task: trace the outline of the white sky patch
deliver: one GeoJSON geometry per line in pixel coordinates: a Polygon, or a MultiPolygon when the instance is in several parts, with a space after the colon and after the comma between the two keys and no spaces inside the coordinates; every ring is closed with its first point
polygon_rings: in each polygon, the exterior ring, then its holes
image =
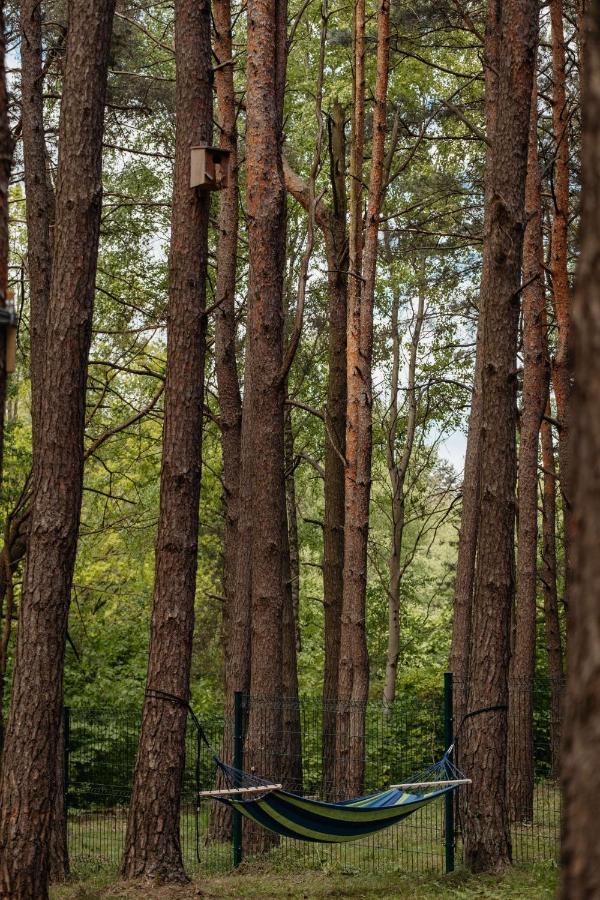
{"type": "Polygon", "coordinates": [[[438,451],[441,458],[447,460],[455,469],[458,473],[462,473],[464,466],[464,462],[467,438],[463,431],[459,430],[448,434],[440,443],[438,451]]]}

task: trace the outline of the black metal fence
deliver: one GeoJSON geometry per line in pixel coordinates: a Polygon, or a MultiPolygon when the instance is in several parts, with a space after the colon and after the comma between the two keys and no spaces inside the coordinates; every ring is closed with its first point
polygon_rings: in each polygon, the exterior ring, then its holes
{"type": "MultiPolygon", "coordinates": [[[[123,848],[128,806],[140,724],[140,714],[106,709],[70,709],[66,718],[68,829],[69,847],[72,869],[90,871],[117,868],[123,848]]],[[[335,758],[331,750],[331,725],[339,709],[323,705],[322,699],[303,698],[298,702],[237,696],[231,715],[201,721],[211,747],[228,761],[244,768],[244,734],[251,709],[255,733],[263,728],[264,761],[274,761],[288,788],[316,798],[331,798],[335,758]],[[281,727],[277,734],[269,733],[275,707],[281,727]]],[[[461,859],[460,820],[450,799],[430,803],[402,823],[361,840],[343,844],[323,845],[285,839],[270,844],[266,852],[269,864],[289,868],[385,872],[402,871],[443,873],[461,859]]],[[[371,700],[366,706],[363,744],[365,792],[403,781],[441,757],[452,736],[451,678],[446,677],[444,685],[406,691],[391,709],[371,700]]],[[[227,872],[248,853],[244,839],[245,821],[217,814],[222,805],[197,800],[197,770],[203,791],[217,786],[217,773],[210,749],[198,742],[196,728],[191,719],[188,727],[181,821],[182,850],[188,872],[227,872]]],[[[513,823],[513,854],[516,861],[554,859],[558,851],[560,800],[552,751],[558,725],[548,683],[527,686],[533,709],[531,815],[513,823]]],[[[252,760],[257,773],[271,778],[271,772],[262,769],[255,752],[252,760]]]]}

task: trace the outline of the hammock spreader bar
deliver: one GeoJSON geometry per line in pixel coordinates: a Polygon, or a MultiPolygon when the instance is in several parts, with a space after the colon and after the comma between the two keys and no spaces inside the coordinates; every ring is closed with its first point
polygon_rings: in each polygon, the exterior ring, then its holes
{"type": "Polygon", "coordinates": [[[336,803],[332,803],[306,798],[284,790],[278,785],[227,765],[215,756],[216,762],[223,774],[228,788],[212,792],[204,792],[199,796],[208,796],[235,809],[247,818],[282,836],[311,842],[336,843],[357,840],[396,824],[427,804],[455,790],[461,785],[469,782],[450,760],[447,753],[438,763],[401,785],[361,797],[336,803]]]}

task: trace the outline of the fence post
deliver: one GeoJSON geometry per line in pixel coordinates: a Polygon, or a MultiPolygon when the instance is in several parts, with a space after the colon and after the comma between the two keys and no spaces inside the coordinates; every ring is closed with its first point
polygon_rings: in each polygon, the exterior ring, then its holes
{"type": "Polygon", "coordinates": [[[70,708],[67,706],[63,706],[63,730],[64,752],[64,797],[65,817],[68,813],[69,781],[70,757],[70,708]]]}
{"type": "MultiPolygon", "coordinates": [[[[445,867],[446,873],[453,872],[455,868],[455,843],[454,820],[454,792],[448,792],[445,797],[445,867]]],[[[453,742],[453,676],[452,672],[445,672],[444,677],[444,738],[446,750],[453,742]]]]}
{"type": "MultiPolygon", "coordinates": [[[[234,718],[233,741],[233,765],[235,769],[240,770],[243,768],[243,693],[237,690],[234,695],[234,718]]],[[[240,812],[234,809],[232,820],[232,834],[233,865],[236,869],[242,862],[242,818],[240,812]]],[[[239,786],[238,780],[236,777],[236,786],[239,786]]]]}

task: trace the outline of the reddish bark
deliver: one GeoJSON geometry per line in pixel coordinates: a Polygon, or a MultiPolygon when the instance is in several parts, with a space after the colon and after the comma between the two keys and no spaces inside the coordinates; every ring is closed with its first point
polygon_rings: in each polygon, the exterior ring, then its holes
{"type": "Polygon", "coordinates": [[[562,767],[564,807],[560,896],[566,900],[578,900],[600,896],[600,844],[598,840],[598,811],[600,807],[600,771],[598,767],[600,743],[600,552],[600,469],[598,462],[600,447],[600,266],[600,2],[589,0],[586,18],[586,40],[583,93],[582,208],[581,234],[582,242],[573,312],[575,375],[571,409],[573,430],[571,470],[573,489],[573,560],[569,618],[567,682],[562,767]]]}
{"type": "Polygon", "coordinates": [[[371,478],[372,429],[372,379],[373,313],[380,211],[383,197],[387,91],[389,72],[390,0],[382,0],[378,3],[376,80],[374,98],[372,151],[365,230],[364,257],[362,251],[361,189],[364,140],[364,109],[365,13],[363,0],[358,0],[355,8],[354,39],[355,80],[351,176],[349,282],[347,321],[347,408],[344,553],[344,590],[340,647],[338,696],[341,706],[336,728],[336,792],[350,796],[361,793],[364,772],[364,734],[369,671],[365,626],[368,527],[371,478]]]}
{"type": "Polygon", "coordinates": [[[552,379],[560,427],[559,434],[560,485],[564,522],[565,548],[567,560],[567,592],[569,577],[569,558],[570,518],[569,456],[570,450],[568,406],[571,389],[572,366],[570,346],[571,291],[568,270],[568,229],[570,188],[569,183],[569,113],[566,96],[566,48],[564,34],[562,0],[550,0],[552,51],[552,115],[554,138],[553,194],[554,202],[550,243],[550,268],[552,280],[552,295],[558,331],[556,351],[552,363],[552,379]]]}
{"type": "Polygon", "coordinates": [[[518,523],[517,587],[514,620],[514,646],[511,660],[508,779],[510,814],[515,821],[533,821],[534,762],[533,729],[533,682],[535,671],[537,575],[538,484],[537,478],[539,434],[547,396],[549,375],[545,351],[544,332],[545,291],[544,286],[541,187],[538,159],[538,125],[537,92],[534,85],[531,108],[525,199],[526,225],[523,250],[523,281],[526,286],[522,294],[523,363],[523,381],[518,468],[518,523]]]}
{"type": "MultiPolygon", "coordinates": [[[[284,451],[283,291],[285,220],[285,189],[281,155],[282,129],[283,73],[285,69],[285,4],[269,0],[249,0],[248,7],[246,130],[247,198],[249,226],[250,279],[246,333],[246,362],[242,430],[242,478],[251,484],[245,502],[251,541],[249,558],[251,575],[250,689],[254,697],[263,698],[278,695],[282,679],[282,661],[284,590],[282,573],[285,553],[282,524],[285,516],[284,451]]],[[[278,746],[281,742],[282,711],[278,703],[251,703],[246,740],[246,765],[277,777],[281,764],[278,746]]],[[[264,829],[252,834],[246,829],[246,838],[252,850],[268,845],[270,839],[264,829]]]]}
{"type": "Polygon", "coordinates": [[[52,258],[50,231],[54,218],[54,194],[48,175],[44,120],[41,3],[37,0],[22,0],[20,15],[21,37],[22,135],[23,144],[28,246],[27,259],[30,311],[30,356],[32,411],[32,438],[35,445],[39,432],[39,413],[45,351],[45,322],[50,291],[52,258]]]}
{"type": "Polygon", "coordinates": [[[490,5],[500,14],[497,23],[497,112],[489,159],[487,203],[490,207],[484,243],[486,281],[481,297],[483,348],[480,471],[480,511],[469,672],[468,705],[470,711],[494,706],[494,710],[468,720],[465,730],[462,763],[474,782],[469,792],[464,825],[465,857],[469,866],[478,871],[499,869],[510,861],[511,846],[506,799],[506,760],[509,636],[509,626],[514,587],[514,513],[516,478],[516,361],[523,236],[525,221],[524,204],[530,110],[533,81],[538,12],[536,0],[508,0],[490,5]]]}
{"type": "MultiPolygon", "coordinates": [[[[248,689],[247,679],[239,678],[237,667],[247,654],[243,644],[235,644],[233,635],[238,634],[243,639],[243,629],[236,633],[233,625],[240,612],[236,610],[236,570],[239,539],[241,439],[242,405],[237,364],[236,347],[237,334],[235,300],[237,261],[239,189],[238,179],[237,138],[231,8],[230,0],[215,0],[212,7],[214,28],[215,78],[220,138],[220,146],[230,153],[230,175],[228,184],[219,194],[215,328],[215,363],[220,411],[224,529],[223,534],[222,574],[223,593],[222,622],[225,701],[228,721],[232,719],[234,691],[248,689]]],[[[214,804],[211,813],[211,840],[228,840],[231,823],[231,810],[223,804],[214,804]]],[[[222,753],[225,760],[231,763],[231,735],[226,735],[222,753]]]]}
{"type": "MultiPolygon", "coordinates": [[[[9,185],[14,146],[12,135],[10,130],[5,56],[6,46],[4,11],[4,3],[0,3],[0,10],[0,306],[6,306],[8,286],[9,236],[9,185]]],[[[0,484],[2,480],[4,455],[4,426],[7,383],[6,362],[6,328],[0,328],[0,484]]]]}
{"type": "Polygon", "coordinates": [[[155,578],[146,694],[121,873],[126,878],[148,876],[171,882],[186,882],[180,847],[180,793],[185,760],[185,741],[194,620],[197,556],[206,319],[205,315],[208,244],[209,194],[190,189],[190,146],[210,142],[212,129],[212,85],[210,39],[210,5],[196,0],[177,0],[175,8],[176,98],[176,153],[173,193],[167,357],[160,508],[155,565],[155,578]],[[179,702],[157,695],[156,691],[177,698],[179,702]]]}
{"type": "MultiPolygon", "coordinates": [[[[541,427],[542,463],[543,470],[541,576],[544,599],[544,622],[551,696],[551,713],[550,732],[553,776],[558,777],[560,766],[563,678],[562,644],[557,586],[556,533],[556,485],[555,456],[551,426],[549,422],[544,420],[541,427]]],[[[548,401],[545,414],[550,417],[550,406],[548,401]]]]}
{"type": "Polygon", "coordinates": [[[345,484],[345,473],[347,376],[346,363],[346,334],[348,269],[348,241],[346,219],[346,157],[344,111],[340,104],[333,105],[329,122],[330,181],[332,192],[331,227],[324,232],[328,267],[328,378],[325,463],[323,548],[324,628],[324,671],[323,770],[324,786],[331,786],[331,771],[335,757],[335,717],[333,706],[338,696],[341,617],[343,590],[345,484]]]}
{"type": "MultiPolygon", "coordinates": [[[[473,592],[479,523],[480,493],[479,489],[480,479],[481,409],[481,384],[484,355],[481,303],[477,324],[476,357],[463,475],[461,523],[459,533],[456,574],[454,590],[452,641],[450,657],[450,668],[454,675],[454,716],[457,723],[461,722],[465,712],[467,682],[469,670],[473,592]]],[[[489,234],[491,210],[490,196],[493,186],[491,175],[491,151],[497,115],[497,83],[499,30],[497,17],[499,10],[495,4],[488,3],[485,37],[485,87],[486,149],[484,223],[484,234],[489,234]]],[[[488,291],[489,268],[488,253],[483,253],[480,298],[488,291]]]]}
{"type": "MultiPolygon", "coordinates": [[[[46,318],[50,292],[52,259],[50,230],[54,222],[54,194],[48,175],[46,144],[45,140],[43,95],[44,77],[42,54],[42,28],[41,3],[37,0],[22,0],[20,12],[21,44],[21,112],[27,228],[27,263],[29,292],[32,441],[34,459],[38,457],[37,447],[40,437],[40,410],[45,352],[46,318]]],[[[52,832],[50,851],[50,876],[53,881],[65,880],[69,873],[66,813],[64,791],[64,749],[60,735],[56,762],[57,784],[55,807],[55,822],[52,832]]],[[[10,636],[11,615],[4,620],[10,636]]],[[[4,666],[1,666],[0,679],[4,679],[4,666]]]]}
{"type": "Polygon", "coordinates": [[[233,695],[235,678],[231,678],[230,622],[232,615],[231,607],[235,601],[235,578],[238,523],[242,408],[236,354],[236,323],[235,300],[238,227],[238,209],[239,195],[237,165],[237,140],[231,14],[231,0],[216,0],[213,5],[214,35],[214,50],[217,61],[215,76],[219,118],[220,146],[230,153],[230,183],[219,193],[219,204],[215,328],[215,364],[218,387],[223,468],[222,480],[225,523],[223,539],[223,588],[225,601],[223,607],[224,657],[225,669],[224,676],[226,701],[230,702],[233,695]]]}
{"type": "Polygon", "coordinates": [[[39,465],[35,466],[28,561],[23,585],[11,708],[4,750],[0,802],[0,895],[14,898],[47,897],[49,835],[55,792],[55,766],[61,715],[63,663],[69,600],[77,542],[82,486],[85,389],[92,320],[101,205],[101,167],[104,106],[114,0],[75,0],[71,5],[59,130],[59,158],[52,286],[47,317],[47,346],[40,411],[39,465]]]}
{"type": "MultiPolygon", "coordinates": [[[[324,647],[323,788],[327,796],[331,793],[335,750],[335,704],[338,694],[339,672],[339,656],[343,586],[344,536],[344,463],[346,434],[346,334],[348,271],[348,241],[346,219],[346,159],[344,110],[336,100],[328,120],[331,197],[331,205],[327,206],[321,201],[316,204],[315,219],[323,234],[328,272],[328,384],[325,417],[324,513],[323,530],[324,647]]],[[[308,212],[310,207],[310,193],[308,185],[293,172],[284,160],[284,170],[287,190],[308,212]]]]}

